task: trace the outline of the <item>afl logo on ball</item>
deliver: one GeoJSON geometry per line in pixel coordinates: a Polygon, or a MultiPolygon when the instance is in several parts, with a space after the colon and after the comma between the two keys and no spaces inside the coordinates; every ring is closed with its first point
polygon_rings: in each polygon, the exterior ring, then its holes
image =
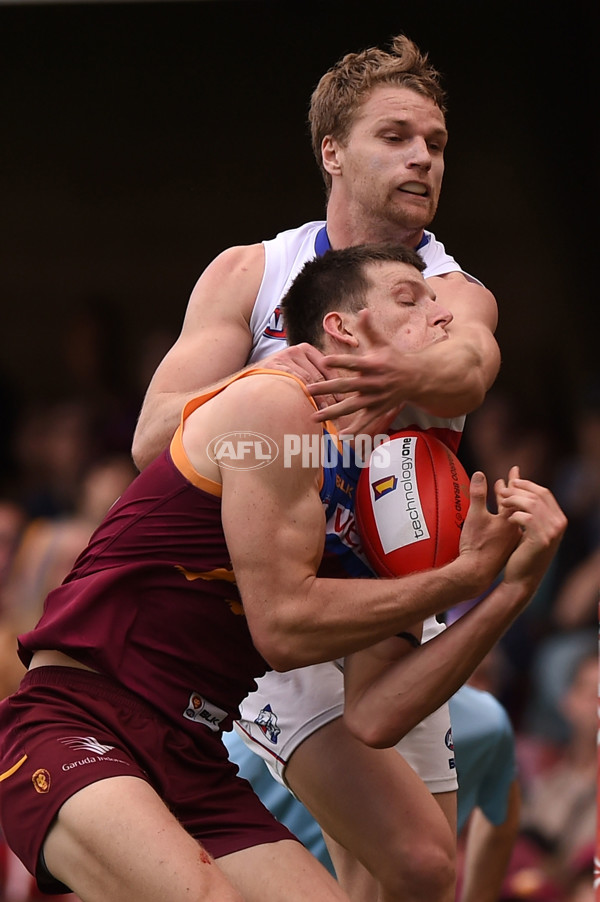
{"type": "Polygon", "coordinates": [[[50,773],[45,769],[42,768],[35,771],[32,776],[32,782],[35,790],[39,793],[44,794],[49,791],[51,783],[50,773]]]}

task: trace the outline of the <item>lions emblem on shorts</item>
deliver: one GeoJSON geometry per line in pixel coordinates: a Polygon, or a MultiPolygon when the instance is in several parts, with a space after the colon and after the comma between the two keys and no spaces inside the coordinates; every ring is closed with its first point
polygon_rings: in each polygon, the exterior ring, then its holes
{"type": "Polygon", "coordinates": [[[277,744],[277,740],[281,731],[277,724],[277,717],[272,711],[271,706],[267,704],[264,708],[261,709],[255,721],[268,740],[274,744],[277,744]]]}
{"type": "Polygon", "coordinates": [[[31,778],[35,791],[43,795],[49,791],[51,783],[51,777],[49,772],[45,768],[40,768],[34,772],[31,778]]]}

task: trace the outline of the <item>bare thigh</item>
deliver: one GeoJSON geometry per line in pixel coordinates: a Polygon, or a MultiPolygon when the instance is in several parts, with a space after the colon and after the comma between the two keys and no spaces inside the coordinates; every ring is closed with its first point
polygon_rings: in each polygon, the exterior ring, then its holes
{"type": "Polygon", "coordinates": [[[44,852],[47,867],[53,876],[70,887],[83,902],[180,902],[242,902],[242,897],[207,853],[181,826],[149,784],[136,777],[118,776],[99,781],[80,790],[64,803],[45,841],[44,852]]]}
{"type": "MultiPolygon", "coordinates": [[[[323,835],[340,884],[348,894],[352,902],[376,902],[385,898],[385,894],[379,882],[360,862],[354,855],[323,831],[323,835]]],[[[456,792],[434,793],[434,798],[444,814],[454,835],[456,831],[456,792]]]]}
{"type": "MultiPolygon", "coordinates": [[[[455,833],[434,797],[423,782],[395,749],[372,749],[353,738],[340,718],[317,730],[294,751],[285,773],[288,784],[317,820],[326,834],[358,860],[382,884],[381,898],[417,898],[415,887],[420,886],[428,900],[451,898],[452,893],[456,845],[455,833]]],[[[344,864],[332,847],[334,866],[344,864]]],[[[341,884],[351,886],[343,878],[338,870],[341,884]]],[[[451,816],[451,803],[448,799],[448,806],[451,816]]]]}
{"type": "Polygon", "coordinates": [[[349,898],[339,885],[317,859],[299,843],[291,840],[263,844],[218,858],[218,864],[241,893],[245,902],[329,902],[349,902],[349,898]]]}
{"type": "Polygon", "coordinates": [[[457,791],[448,791],[450,792],[437,793],[433,795],[434,801],[438,804],[448,823],[454,837],[457,835],[457,791]]]}

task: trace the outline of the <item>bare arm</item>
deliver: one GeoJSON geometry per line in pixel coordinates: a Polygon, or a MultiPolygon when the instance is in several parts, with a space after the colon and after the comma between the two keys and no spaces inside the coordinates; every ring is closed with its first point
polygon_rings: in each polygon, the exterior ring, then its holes
{"type": "MultiPolygon", "coordinates": [[[[566,519],[549,490],[518,477],[518,468],[513,468],[507,487],[500,479],[496,486],[499,509],[522,528],[520,541],[507,563],[503,581],[482,601],[442,633],[420,647],[408,650],[402,639],[394,638],[350,657],[345,663],[345,719],[350,730],[366,744],[376,747],[389,747],[395,744],[426,716],[436,709],[458,690],[530,600],[555,553],[566,526],[566,519]]],[[[471,540],[469,532],[473,521],[466,520],[460,545],[471,540]]]]}
{"type": "Polygon", "coordinates": [[[453,313],[453,320],[448,327],[449,341],[429,346],[418,351],[400,354],[376,331],[376,325],[371,323],[371,338],[376,346],[364,355],[332,355],[325,358],[326,365],[348,369],[347,376],[308,386],[314,395],[325,392],[353,394],[336,404],[323,408],[319,415],[319,419],[332,418],[355,412],[364,406],[369,410],[357,418],[350,431],[357,433],[365,429],[371,418],[409,402],[437,416],[452,417],[468,413],[479,406],[496,377],[500,363],[500,354],[494,334],[497,323],[497,307],[493,295],[486,288],[470,282],[458,272],[430,279],[439,301],[453,313]]]}
{"type": "Polygon", "coordinates": [[[497,375],[500,365],[500,352],[494,336],[497,325],[497,305],[493,294],[485,287],[469,281],[460,273],[449,274],[428,280],[434,288],[439,302],[450,309],[454,318],[448,329],[452,341],[446,344],[451,353],[447,364],[443,365],[440,345],[430,347],[431,359],[427,360],[426,355],[421,361],[421,374],[417,377],[412,402],[435,415],[449,417],[470,412],[480,406],[497,375]],[[418,381],[429,373],[429,383],[419,390],[418,381]]]}
{"type": "Polygon", "coordinates": [[[217,404],[210,402],[190,417],[183,437],[195,466],[204,466],[207,438],[233,429],[267,435],[279,445],[280,455],[266,467],[251,469],[219,469],[223,486],[222,521],[238,585],[255,644],[274,669],[283,670],[338,658],[378,641],[483,590],[499,572],[517,540],[516,530],[503,517],[490,515],[485,508],[485,478],[475,486],[470,512],[472,541],[465,543],[459,559],[438,570],[414,574],[399,580],[343,580],[316,578],[324,546],[325,522],[319,491],[321,466],[303,466],[301,457],[285,457],[285,435],[320,435],[320,427],[314,423],[312,406],[294,381],[270,376],[254,376],[229,387],[217,404]]]}
{"type": "Polygon", "coordinates": [[[153,460],[168,444],[177,426],[184,403],[203,389],[245,367],[251,346],[250,314],[261,282],[264,264],[264,252],[261,244],[227,249],[210,264],[199,279],[191,295],[180,335],[157,369],[147,390],[134,435],[132,450],[134,461],[140,470],[153,460]]]}
{"type": "Polygon", "coordinates": [[[516,778],[511,785],[509,793],[507,814],[503,823],[495,825],[485,817],[481,809],[475,809],[467,826],[467,831],[463,881],[460,902],[497,902],[520,825],[520,787],[516,778]]]}
{"type": "MultiPolygon", "coordinates": [[[[138,420],[133,440],[132,455],[137,468],[143,469],[167,446],[178,424],[183,407],[188,400],[213,387],[246,367],[252,346],[250,319],[263,276],[264,264],[264,250],[262,244],[229,248],[209,265],[196,284],[189,301],[180,336],[159,365],[149,385],[138,420]]],[[[292,348],[285,348],[266,358],[261,365],[293,372],[306,382],[318,381],[328,374],[322,364],[323,354],[304,342],[292,348]]]]}

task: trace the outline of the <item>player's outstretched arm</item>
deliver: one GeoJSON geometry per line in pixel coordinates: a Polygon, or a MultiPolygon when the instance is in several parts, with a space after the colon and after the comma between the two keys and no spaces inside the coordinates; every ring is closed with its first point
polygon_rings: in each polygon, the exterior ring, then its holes
{"type": "MultiPolygon", "coordinates": [[[[419,648],[408,648],[404,640],[395,638],[347,659],[345,666],[346,701],[344,717],[351,731],[366,744],[377,747],[393,746],[414,726],[448,699],[465,681],[531,599],[558,547],[566,526],[566,519],[550,491],[527,480],[520,479],[518,468],[512,468],[507,484],[500,479],[495,486],[499,512],[497,516],[519,526],[519,540],[506,564],[503,581],[477,605],[442,633],[419,648]]],[[[476,560],[478,552],[467,518],[461,542],[461,558],[476,560]]]]}
{"type": "Polygon", "coordinates": [[[500,362],[499,349],[494,336],[497,320],[497,311],[494,297],[487,289],[469,282],[460,274],[454,273],[428,280],[435,289],[438,301],[453,312],[453,319],[448,327],[449,341],[432,345],[417,351],[400,354],[378,330],[367,311],[363,314],[368,351],[361,355],[333,355],[324,357],[326,365],[347,370],[346,375],[308,387],[315,396],[328,392],[349,395],[336,403],[322,408],[318,419],[333,418],[354,413],[365,407],[356,417],[348,430],[356,434],[365,430],[372,419],[407,402],[422,408],[437,416],[453,417],[468,413],[480,405],[497,375],[500,362]]]}

